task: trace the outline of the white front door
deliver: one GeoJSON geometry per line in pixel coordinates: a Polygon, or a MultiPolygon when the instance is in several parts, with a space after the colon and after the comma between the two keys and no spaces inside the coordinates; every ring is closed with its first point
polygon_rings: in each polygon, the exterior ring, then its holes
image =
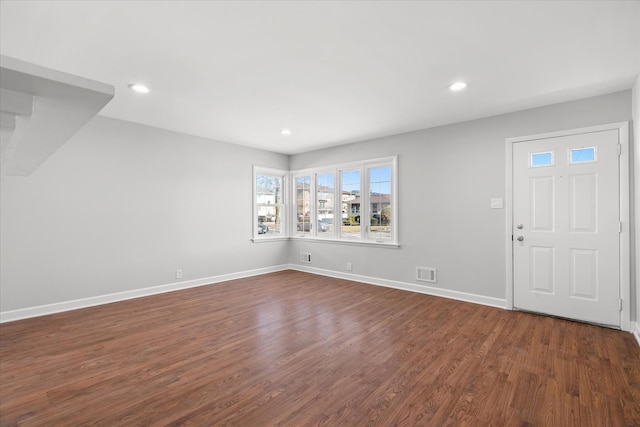
{"type": "Polygon", "coordinates": [[[620,207],[618,130],[601,131],[513,143],[513,240],[514,308],[612,326],[620,327],[620,207]]]}

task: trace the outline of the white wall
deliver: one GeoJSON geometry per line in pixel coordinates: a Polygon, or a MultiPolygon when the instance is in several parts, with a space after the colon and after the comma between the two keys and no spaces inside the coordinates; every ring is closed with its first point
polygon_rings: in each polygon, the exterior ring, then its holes
{"type": "Polygon", "coordinates": [[[346,262],[353,262],[353,274],[418,285],[415,279],[415,266],[438,268],[438,288],[500,299],[506,298],[505,262],[506,224],[505,209],[490,209],[490,198],[505,198],[506,177],[505,138],[631,120],[631,90],[612,94],[404,134],[291,156],[290,168],[297,169],[397,154],[399,173],[399,235],[400,249],[375,248],[297,241],[290,245],[290,262],[298,265],[301,251],[312,253],[312,267],[346,273],[346,262]]]}
{"type": "Polygon", "coordinates": [[[284,169],[288,168],[288,156],[281,155],[185,135],[98,116],[84,128],[29,177],[2,177],[0,196],[0,308],[2,312],[174,283],[176,269],[183,269],[184,281],[286,264],[289,258],[286,242],[263,245],[252,244],[252,165],[257,164],[284,169]]]}
{"type": "MultiPolygon", "coordinates": [[[[98,116],[69,141],[30,177],[3,177],[0,190],[0,313],[27,308],[175,283],[175,270],[181,268],[187,281],[288,264],[299,264],[299,251],[312,252],[312,267],[346,273],[346,262],[353,262],[353,274],[416,285],[415,266],[437,267],[439,288],[497,299],[505,299],[505,210],[492,210],[489,206],[490,198],[505,197],[505,138],[631,120],[631,90],[603,96],[476,120],[287,157],[283,155],[198,138],[98,116]],[[252,220],[252,165],[297,169],[392,155],[399,155],[400,250],[297,241],[251,244],[252,220]]],[[[635,135],[638,131],[638,86],[636,81],[634,96],[635,135]]]]}

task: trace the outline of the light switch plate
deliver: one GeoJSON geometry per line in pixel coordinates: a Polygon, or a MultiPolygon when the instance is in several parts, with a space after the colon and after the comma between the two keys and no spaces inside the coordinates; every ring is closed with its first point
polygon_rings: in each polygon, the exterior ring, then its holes
{"type": "Polygon", "coordinates": [[[503,207],[503,199],[501,198],[492,198],[491,201],[491,208],[494,209],[502,209],[503,207]]]}

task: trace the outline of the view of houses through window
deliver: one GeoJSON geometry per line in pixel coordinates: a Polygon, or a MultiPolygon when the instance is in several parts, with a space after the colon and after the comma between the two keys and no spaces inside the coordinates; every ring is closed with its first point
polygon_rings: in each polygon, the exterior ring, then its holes
{"type": "Polygon", "coordinates": [[[366,162],[295,173],[293,179],[296,224],[292,236],[297,237],[308,237],[326,239],[339,239],[359,241],[394,242],[395,236],[393,216],[396,208],[394,201],[393,186],[395,178],[395,157],[381,161],[366,162]]]}
{"type": "Polygon", "coordinates": [[[392,212],[391,189],[392,179],[391,175],[392,173],[391,166],[369,168],[369,181],[370,227],[369,229],[370,237],[376,240],[387,240],[391,238],[390,234],[391,230],[390,228],[392,212]]]}
{"type": "Polygon", "coordinates": [[[361,236],[361,183],[361,172],[358,168],[357,170],[344,170],[340,172],[341,182],[342,220],[341,236],[349,238],[360,238],[361,236]]]}
{"type": "Polygon", "coordinates": [[[296,216],[297,220],[296,225],[296,232],[303,235],[311,232],[312,228],[310,208],[311,198],[310,176],[300,176],[295,178],[295,190],[296,212],[296,216]]]}
{"type": "Polygon", "coordinates": [[[256,193],[257,231],[258,237],[286,236],[286,230],[289,229],[292,237],[301,237],[395,243],[397,239],[397,232],[394,217],[397,213],[394,191],[396,168],[396,157],[379,160],[291,173],[291,200],[287,205],[284,188],[285,175],[256,172],[256,193]],[[285,226],[285,212],[290,209],[289,227],[285,226]]]}
{"type": "Polygon", "coordinates": [[[281,235],[284,223],[283,219],[285,211],[284,178],[284,172],[278,171],[274,171],[270,173],[263,173],[259,172],[255,174],[255,198],[257,218],[254,234],[263,235],[272,234],[281,235]]]}
{"type": "Polygon", "coordinates": [[[316,176],[316,209],[318,221],[318,233],[327,233],[327,235],[331,236],[335,235],[335,193],[334,172],[328,173],[318,173],[316,176]]]}

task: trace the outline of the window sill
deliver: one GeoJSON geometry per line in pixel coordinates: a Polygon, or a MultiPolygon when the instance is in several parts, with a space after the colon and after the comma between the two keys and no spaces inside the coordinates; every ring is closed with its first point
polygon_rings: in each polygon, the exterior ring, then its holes
{"type": "Polygon", "coordinates": [[[276,242],[287,241],[291,239],[288,237],[260,237],[258,238],[253,238],[250,240],[254,243],[261,243],[276,242]]]}
{"type": "Polygon", "coordinates": [[[356,240],[336,239],[326,238],[304,237],[292,236],[289,240],[300,241],[329,244],[335,244],[355,246],[376,247],[384,248],[389,249],[396,249],[400,248],[400,244],[391,242],[380,242],[370,241],[356,240]]]}
{"type": "Polygon", "coordinates": [[[258,238],[253,238],[250,240],[254,243],[280,242],[285,241],[301,241],[326,244],[335,244],[351,246],[356,246],[375,247],[389,249],[399,249],[401,244],[388,242],[376,242],[372,241],[350,240],[308,237],[294,236],[291,237],[258,238]]]}

